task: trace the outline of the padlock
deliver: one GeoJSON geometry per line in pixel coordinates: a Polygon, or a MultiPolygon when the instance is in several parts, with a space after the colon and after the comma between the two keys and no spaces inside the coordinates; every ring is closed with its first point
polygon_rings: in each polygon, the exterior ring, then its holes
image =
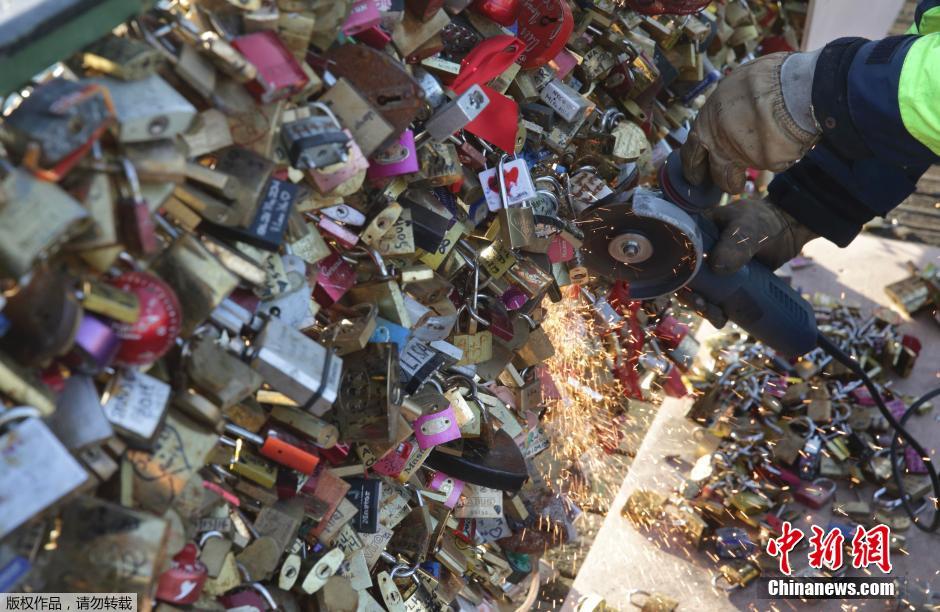
{"type": "Polygon", "coordinates": [[[468,89],[462,92],[458,97],[439,108],[429,120],[424,125],[426,132],[433,141],[441,142],[465,127],[469,123],[475,120],[489,104],[489,99],[479,85],[474,85],[468,89]]]}
{"type": "Polygon", "coordinates": [[[814,480],[811,484],[805,484],[794,491],[794,496],[796,500],[814,509],[818,509],[831,500],[836,490],[836,483],[828,478],[819,478],[814,480]]]}
{"type": "Polygon", "coordinates": [[[104,392],[108,398],[103,404],[103,410],[114,429],[138,445],[148,446],[157,434],[165,416],[171,391],[169,385],[149,375],[129,369],[125,369],[110,380],[104,392]]]}
{"type": "Polygon", "coordinates": [[[132,81],[145,78],[153,74],[159,67],[162,61],[160,54],[144,42],[125,36],[116,36],[112,34],[101,38],[84,48],[81,54],[82,67],[87,71],[92,71],[126,81],[132,81]]]}
{"type": "Polygon", "coordinates": [[[375,263],[378,270],[378,274],[376,279],[366,283],[360,283],[350,288],[349,295],[358,302],[370,302],[377,305],[379,314],[388,320],[406,327],[411,327],[411,321],[405,305],[401,288],[395,278],[390,276],[387,269],[383,258],[374,248],[370,248],[366,250],[375,263]]]}
{"type": "Polygon", "coordinates": [[[218,578],[222,570],[222,567],[233,546],[233,542],[227,538],[220,532],[216,530],[212,530],[202,533],[199,539],[199,560],[206,567],[207,575],[211,578],[218,578]]]}
{"type": "Polygon", "coordinates": [[[327,167],[347,160],[349,154],[348,145],[350,138],[344,131],[340,123],[327,106],[321,103],[311,103],[308,108],[321,110],[325,115],[311,115],[281,125],[281,137],[287,152],[288,157],[292,166],[301,170],[327,167]]]}
{"type": "Polygon", "coordinates": [[[679,605],[678,601],[666,595],[659,593],[653,593],[637,589],[630,592],[630,603],[636,607],[640,608],[642,612],[674,612],[679,605]],[[640,604],[637,595],[645,597],[640,604]]]}
{"type": "Polygon", "coordinates": [[[727,591],[735,590],[746,586],[756,578],[760,576],[760,568],[747,560],[740,559],[738,560],[733,560],[719,568],[719,572],[713,576],[712,583],[716,588],[719,584],[723,584],[727,586],[720,587],[727,591]]]}
{"type": "Polygon", "coordinates": [[[304,474],[311,475],[319,462],[319,457],[296,446],[285,440],[283,435],[273,435],[269,433],[265,438],[228,422],[225,426],[225,431],[253,443],[258,446],[261,455],[276,462],[296,470],[304,474]]]}
{"type": "MultiPolygon", "coordinates": [[[[346,80],[367,100],[369,108],[380,114],[391,128],[390,132],[375,145],[387,145],[410,125],[417,115],[423,103],[423,91],[415,80],[399,64],[383,53],[362,45],[343,45],[332,48],[326,56],[331,62],[331,73],[346,80]]],[[[358,132],[353,133],[367,158],[375,149],[369,149],[358,136],[358,132]]],[[[343,115],[338,109],[338,105],[326,102],[342,120],[343,115]]],[[[351,121],[345,121],[345,125],[361,125],[360,116],[351,121]]],[[[428,23],[433,27],[437,17],[428,23]]],[[[446,18],[446,14],[439,12],[438,16],[446,18]]]]}
{"type": "Polygon", "coordinates": [[[4,118],[7,145],[14,155],[14,159],[39,177],[47,180],[58,181],[90,150],[92,143],[98,139],[114,120],[114,106],[107,89],[99,84],[81,83],[54,77],[33,90],[14,111],[4,118]]]}
{"type": "Polygon", "coordinates": [[[145,142],[160,139],[170,139],[187,130],[196,114],[196,109],[168,83],[159,76],[155,74],[139,80],[123,81],[107,78],[90,79],[90,81],[107,88],[112,101],[117,122],[117,139],[125,143],[145,142]],[[148,105],[141,105],[140,100],[148,100],[148,105]]]}
{"type": "Polygon", "coordinates": [[[36,260],[45,255],[53,255],[62,241],[77,233],[88,214],[77,201],[54,184],[36,179],[20,168],[16,168],[5,163],[0,165],[0,171],[4,172],[2,180],[3,207],[0,211],[0,275],[7,278],[19,278],[28,272],[36,260]]]}
{"type": "Polygon", "coordinates": [[[343,392],[338,398],[335,412],[341,437],[345,441],[390,441],[396,438],[398,409],[401,403],[401,392],[398,382],[398,353],[396,345],[387,343],[371,343],[363,350],[346,356],[346,366],[341,383],[343,392]]]}
{"type": "Polygon", "coordinates": [[[139,256],[147,257],[154,254],[159,248],[154,221],[147,203],[143,198],[136,170],[133,164],[127,157],[121,158],[121,163],[129,193],[118,201],[118,222],[122,239],[130,251],[139,256]]]}
{"type": "Polygon", "coordinates": [[[556,113],[565,121],[571,123],[583,118],[591,104],[576,91],[556,78],[543,87],[540,93],[540,98],[556,113]]]}
{"type": "Polygon", "coordinates": [[[79,497],[63,507],[58,516],[64,531],[57,543],[59,548],[44,570],[44,579],[50,588],[69,590],[79,588],[81,584],[93,584],[110,592],[136,593],[140,597],[151,597],[160,574],[166,567],[169,551],[168,546],[171,528],[166,519],[86,495],[79,497]],[[122,560],[134,556],[137,569],[132,575],[120,570],[125,566],[122,560]],[[121,530],[101,529],[101,525],[123,525],[121,530]],[[109,557],[101,553],[106,550],[113,551],[118,557],[109,557]]]}
{"type": "Polygon", "coordinates": [[[757,545],[750,540],[746,531],[738,528],[729,527],[716,529],[714,534],[716,551],[721,559],[743,558],[749,557],[757,551],[757,545]]]}
{"type": "Polygon", "coordinates": [[[205,565],[197,559],[198,549],[195,544],[189,542],[173,558],[173,566],[160,577],[155,596],[158,600],[169,603],[186,605],[195,602],[200,596],[208,575],[208,571],[205,565]]]}
{"type": "Polygon", "coordinates": [[[44,423],[38,418],[39,412],[35,408],[21,407],[3,412],[7,428],[0,435],[0,460],[4,469],[0,472],[0,484],[7,493],[0,502],[3,519],[0,523],[0,537],[5,537],[37,514],[58,501],[85,483],[89,478],[87,473],[44,423]],[[49,467],[54,467],[54,472],[42,473],[49,467]],[[18,417],[24,420],[18,423],[14,422],[18,417]]]}
{"type": "Polygon", "coordinates": [[[296,59],[273,31],[261,31],[239,37],[232,42],[232,47],[243,55],[246,60],[256,68],[256,75],[246,83],[246,87],[261,103],[269,103],[298,93],[308,85],[309,77],[301,68],[296,59]]]}
{"type": "Polygon", "coordinates": [[[227,300],[212,315],[212,320],[221,327],[237,334],[246,326],[256,334],[250,347],[245,347],[240,339],[233,338],[230,345],[259,372],[269,384],[298,403],[301,408],[320,417],[337,399],[344,360],[316,342],[271,316],[254,317],[231,300],[227,300]]]}

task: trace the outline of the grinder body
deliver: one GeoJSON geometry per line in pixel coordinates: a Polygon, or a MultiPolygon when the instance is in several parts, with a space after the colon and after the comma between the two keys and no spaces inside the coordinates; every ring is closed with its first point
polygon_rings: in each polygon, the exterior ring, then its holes
{"type": "MultiPolygon", "coordinates": [[[[714,273],[706,262],[680,293],[680,298],[695,308],[695,296],[689,294],[688,290],[721,309],[729,319],[778,352],[789,357],[802,355],[816,348],[817,330],[813,308],[801,295],[760,262],[753,260],[735,274],[724,276],[714,273]]],[[[709,253],[719,239],[720,234],[717,227],[703,213],[717,205],[721,197],[721,192],[710,186],[693,187],[683,177],[678,151],[674,151],[666,162],[660,176],[664,194],[668,199],[691,215],[701,231],[702,245],[705,252],[709,253]]]]}
{"type": "MultiPolygon", "coordinates": [[[[762,342],[773,348],[779,353],[788,357],[800,356],[816,348],[817,330],[813,308],[800,294],[765,266],[754,260],[732,275],[722,276],[714,273],[707,264],[701,266],[697,274],[686,287],[708,302],[720,308],[728,318],[762,342]]],[[[710,220],[701,215],[694,215],[697,224],[701,230],[705,252],[711,251],[718,239],[718,230],[710,220]]],[[[684,289],[678,296],[695,308],[694,298],[684,289]]]]}

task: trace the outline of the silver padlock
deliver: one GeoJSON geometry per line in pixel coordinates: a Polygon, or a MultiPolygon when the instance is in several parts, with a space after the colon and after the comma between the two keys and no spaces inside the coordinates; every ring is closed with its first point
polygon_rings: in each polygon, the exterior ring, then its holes
{"type": "Polygon", "coordinates": [[[171,386],[145,373],[130,369],[125,369],[111,379],[105,390],[107,399],[103,407],[104,414],[116,430],[131,441],[147,447],[155,437],[165,417],[171,392],[171,386]]]}
{"type": "Polygon", "coordinates": [[[468,89],[455,99],[442,106],[425,124],[426,133],[431,140],[437,142],[442,142],[474,120],[489,104],[490,100],[479,85],[474,85],[468,89]]]}
{"type": "Polygon", "coordinates": [[[90,376],[81,374],[74,374],[67,379],[63,390],[58,399],[56,411],[46,419],[48,426],[69,450],[78,451],[106,441],[114,435],[114,431],[102,408],[101,399],[90,376]]]}
{"type": "Polygon", "coordinates": [[[351,138],[345,131],[332,111],[324,103],[314,102],[309,104],[308,109],[316,109],[325,114],[319,115],[312,114],[281,125],[281,137],[289,160],[293,167],[301,170],[320,169],[339,163],[345,162],[349,159],[351,138]]]}
{"type": "Polygon", "coordinates": [[[567,122],[573,122],[583,117],[591,104],[574,89],[559,80],[555,79],[546,84],[540,93],[540,98],[567,122]]]}
{"type": "Polygon", "coordinates": [[[342,370],[342,358],[278,319],[270,316],[254,317],[246,310],[231,300],[226,300],[211,314],[211,321],[236,334],[240,334],[247,328],[253,337],[247,347],[241,338],[235,337],[230,340],[230,348],[238,353],[255,368],[270,385],[296,402],[303,409],[321,417],[330,408],[337,398],[342,370]]]}
{"type": "Polygon", "coordinates": [[[33,517],[87,482],[89,475],[42,421],[38,419],[39,411],[32,407],[18,407],[0,411],[0,489],[4,494],[0,498],[0,540],[33,517]]]}
{"type": "Polygon", "coordinates": [[[113,102],[118,122],[117,135],[119,141],[126,143],[145,142],[172,138],[188,129],[197,113],[196,108],[191,104],[169,84],[158,75],[152,75],[144,79],[132,81],[124,81],[103,77],[90,80],[108,88],[113,102]]]}

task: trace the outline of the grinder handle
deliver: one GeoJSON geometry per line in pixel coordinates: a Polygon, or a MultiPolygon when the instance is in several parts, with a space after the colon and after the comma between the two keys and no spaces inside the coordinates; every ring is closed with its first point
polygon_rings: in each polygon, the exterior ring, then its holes
{"type": "MultiPolygon", "coordinates": [[[[817,330],[813,308],[800,294],[758,261],[754,260],[733,275],[725,276],[716,275],[705,261],[687,287],[707,301],[717,306],[733,321],[759,340],[787,357],[800,356],[814,349],[817,342],[817,330]]],[[[708,219],[699,215],[695,219],[701,231],[705,253],[709,252],[718,241],[719,232],[716,226],[708,219]]]]}

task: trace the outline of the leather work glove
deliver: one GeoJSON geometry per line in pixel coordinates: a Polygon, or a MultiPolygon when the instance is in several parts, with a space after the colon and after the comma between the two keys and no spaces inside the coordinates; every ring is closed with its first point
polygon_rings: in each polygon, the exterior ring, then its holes
{"type": "Polygon", "coordinates": [[[745,172],[747,168],[781,172],[803,157],[817,142],[821,131],[812,113],[812,87],[818,53],[773,53],[738,67],[722,80],[696,118],[687,141],[680,150],[686,179],[697,186],[709,176],[725,192],[735,194],[742,192],[745,186],[745,172]]]}
{"type": "Polygon", "coordinates": [[[718,227],[721,233],[719,240],[708,255],[708,262],[715,273],[722,275],[733,274],[754,258],[774,270],[799,254],[805,244],[818,236],[800,223],[785,211],[763,200],[739,200],[711,211],[708,216],[718,227]]]}

